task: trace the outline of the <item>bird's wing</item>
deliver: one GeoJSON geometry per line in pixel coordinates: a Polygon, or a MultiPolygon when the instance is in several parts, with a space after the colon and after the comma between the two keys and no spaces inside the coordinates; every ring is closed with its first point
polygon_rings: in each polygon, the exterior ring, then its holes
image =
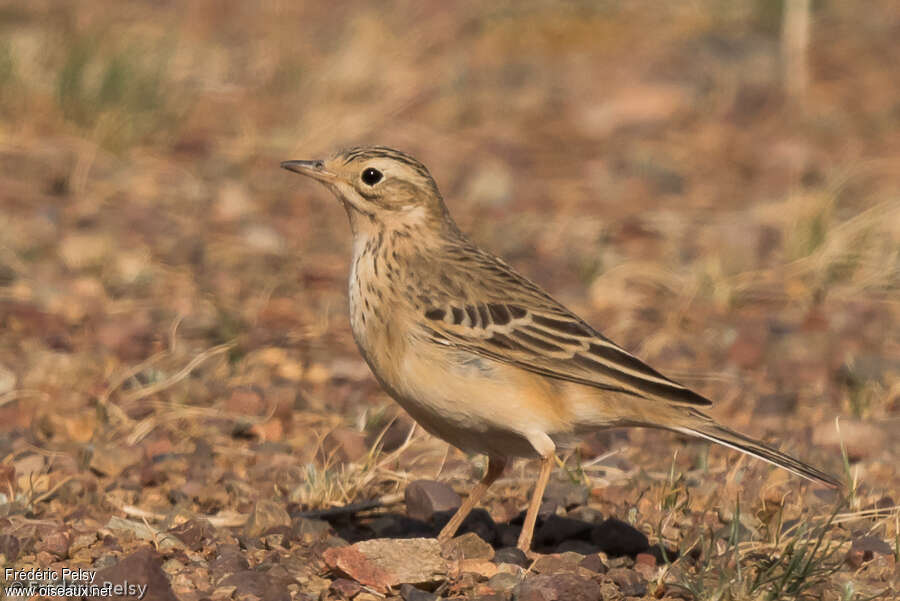
{"type": "Polygon", "coordinates": [[[501,260],[472,246],[458,251],[458,256],[440,266],[429,283],[423,315],[426,334],[435,343],[453,347],[517,366],[523,369],[553,378],[647,398],[698,406],[710,405],[711,401],[664,376],[595,330],[533,283],[516,272],[501,260]]]}

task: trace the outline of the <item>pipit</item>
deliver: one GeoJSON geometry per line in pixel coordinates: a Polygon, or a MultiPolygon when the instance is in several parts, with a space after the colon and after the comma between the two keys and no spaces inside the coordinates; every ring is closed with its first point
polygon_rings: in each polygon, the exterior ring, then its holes
{"type": "Polygon", "coordinates": [[[660,373],[597,331],[503,261],[473,244],[454,224],[435,182],[423,164],[405,153],[377,145],[341,151],[328,160],[285,161],[280,166],[322,182],[346,208],[353,237],[353,255],[349,279],[350,324],[357,345],[381,386],[426,430],[465,451],[488,455],[486,473],[437,537],[448,541],[513,457],[540,457],[541,466],[517,547],[529,553],[538,509],[550,474],[558,444],[599,429],[628,426],[661,428],[711,440],[830,486],[839,486],[836,478],[758,441],[726,428],[699,410],[712,402],[660,373]]]}

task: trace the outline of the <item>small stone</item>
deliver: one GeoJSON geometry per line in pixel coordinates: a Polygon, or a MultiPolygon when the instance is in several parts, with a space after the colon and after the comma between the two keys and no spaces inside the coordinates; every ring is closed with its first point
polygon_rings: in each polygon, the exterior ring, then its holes
{"type": "Polygon", "coordinates": [[[269,573],[253,570],[243,570],[230,575],[223,579],[219,584],[223,586],[235,586],[234,599],[247,599],[254,598],[275,601],[290,601],[290,595],[287,593],[285,583],[272,578],[269,573]]]}
{"type": "Polygon", "coordinates": [[[585,557],[579,564],[582,567],[597,573],[605,573],[608,571],[608,567],[606,563],[606,556],[602,553],[594,553],[585,557]]]}
{"type": "Polygon", "coordinates": [[[628,556],[617,556],[613,557],[608,557],[607,564],[609,568],[630,568],[634,566],[634,561],[632,557],[628,556]]]}
{"type": "Polygon", "coordinates": [[[400,588],[400,595],[403,601],[438,601],[438,596],[434,594],[415,587],[409,584],[403,584],[400,588]]]}
{"type": "Polygon", "coordinates": [[[516,547],[505,547],[495,551],[493,559],[494,563],[501,564],[505,563],[519,566],[526,569],[529,566],[530,562],[525,553],[516,547]]]}
{"type": "Polygon", "coordinates": [[[301,517],[295,517],[292,522],[291,531],[292,537],[308,544],[318,540],[322,540],[328,536],[334,534],[334,530],[330,523],[324,520],[301,517]]]}
{"type": "Polygon", "coordinates": [[[248,537],[258,537],[267,532],[277,527],[291,527],[291,519],[286,510],[284,504],[266,499],[264,499],[256,502],[244,528],[244,534],[248,537]]]}
{"type": "Polygon", "coordinates": [[[634,570],[638,572],[645,580],[652,580],[657,571],[656,564],[656,558],[652,555],[648,553],[639,553],[635,559],[635,563],[634,570]]]}
{"type": "Polygon", "coordinates": [[[66,528],[59,528],[53,530],[42,536],[40,540],[35,545],[35,551],[44,551],[59,559],[65,559],[68,557],[72,538],[72,533],[66,528]]]}
{"type": "Polygon", "coordinates": [[[635,596],[640,597],[645,595],[647,591],[647,584],[645,579],[635,570],[626,568],[612,568],[607,572],[606,576],[614,582],[619,588],[622,594],[629,596],[635,596]]]}
{"type": "MultiPolygon", "coordinates": [[[[162,561],[159,555],[149,547],[144,547],[123,558],[117,563],[96,573],[96,581],[102,583],[110,582],[114,585],[122,585],[146,587],[142,601],[177,601],[167,576],[162,567],[162,561]]],[[[86,598],[92,601],[105,599],[103,596],[86,598]]],[[[133,597],[139,597],[136,590],[133,597]]]]}
{"type": "Polygon", "coordinates": [[[559,555],[543,555],[537,558],[531,566],[531,571],[535,573],[545,573],[550,574],[564,572],[574,572],[579,563],[584,558],[559,555]]]}
{"type": "Polygon", "coordinates": [[[610,555],[633,555],[646,551],[649,547],[649,541],[644,534],[630,525],[615,518],[609,518],[594,528],[591,533],[591,540],[604,552],[610,555]]]}
{"type": "Polygon", "coordinates": [[[489,560],[493,559],[495,552],[492,546],[483,540],[475,532],[470,532],[453,538],[443,546],[442,551],[443,556],[449,559],[459,560],[468,559],[478,559],[489,560]]]}
{"type": "Polygon", "coordinates": [[[596,601],[602,598],[601,585],[592,578],[586,578],[573,573],[562,573],[560,574],[536,574],[527,578],[514,589],[514,598],[518,600],[551,601],[596,601]]]}
{"type": "Polygon", "coordinates": [[[201,518],[192,518],[172,528],[170,528],[168,532],[180,540],[190,549],[194,551],[200,551],[203,547],[205,542],[211,540],[215,537],[215,530],[208,520],[201,518]]]}
{"type": "Polygon", "coordinates": [[[498,569],[497,564],[485,559],[463,559],[457,563],[459,574],[472,574],[477,576],[479,580],[486,580],[494,576],[498,573],[498,569]]]}
{"type": "Polygon", "coordinates": [[[99,473],[106,476],[115,477],[122,473],[125,469],[139,462],[142,457],[141,452],[137,449],[131,449],[123,448],[119,449],[105,448],[94,448],[89,464],[90,468],[99,473]]]}
{"type": "Polygon", "coordinates": [[[411,517],[428,523],[437,512],[455,512],[461,504],[461,497],[447,484],[431,480],[417,480],[408,484],[405,491],[405,501],[407,509],[407,514],[411,517]]]}
{"type": "Polygon", "coordinates": [[[510,573],[504,572],[499,572],[489,579],[486,584],[492,590],[498,593],[506,593],[511,591],[523,580],[520,576],[510,573]]]}
{"type": "Polygon", "coordinates": [[[209,568],[213,575],[215,581],[217,581],[225,576],[235,572],[249,569],[249,563],[237,545],[228,545],[222,544],[217,546],[216,551],[213,557],[209,562],[209,568]]]}
{"type": "Polygon", "coordinates": [[[330,587],[330,590],[336,593],[343,598],[351,598],[362,590],[362,585],[352,580],[344,578],[338,578],[333,581],[330,587]]]}
{"type": "Polygon", "coordinates": [[[76,531],[72,533],[72,542],[69,546],[69,556],[72,556],[83,549],[87,549],[97,542],[97,531],[85,532],[80,532],[76,531]]]}

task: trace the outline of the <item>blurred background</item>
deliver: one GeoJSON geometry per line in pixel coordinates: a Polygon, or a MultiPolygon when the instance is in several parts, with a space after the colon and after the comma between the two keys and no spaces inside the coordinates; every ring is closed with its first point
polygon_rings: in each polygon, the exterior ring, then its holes
{"type": "MultiPolygon", "coordinates": [[[[737,428],[774,441],[833,472],[843,471],[833,418],[840,415],[849,461],[875,498],[898,483],[896,435],[900,406],[900,6],[895,0],[782,2],[777,0],[661,2],[299,2],[6,0],[0,7],[0,455],[13,464],[38,447],[82,459],[96,474],[129,478],[135,462],[202,439],[285,455],[253,470],[255,460],[239,453],[222,460],[245,479],[276,482],[296,502],[314,507],[366,495],[345,482],[339,493],[315,487],[324,432],[347,461],[364,455],[390,421],[384,448],[398,449],[410,426],[369,375],[350,338],[345,293],[350,238],[343,210],[325,190],[277,168],[281,160],[317,158],[351,144],[383,144],[407,151],[429,166],[460,226],[613,338],[664,371],[717,400],[716,415],[737,428]]],[[[586,458],[625,438],[641,444],[619,450],[623,474],[640,464],[649,472],[735,461],[727,451],[711,450],[708,464],[696,445],[672,458],[670,435],[637,431],[601,437],[581,449],[586,458]]],[[[44,474],[50,488],[56,468],[78,473],[77,463],[20,464],[17,474],[44,474]]],[[[265,487],[230,489],[218,506],[242,507],[265,487]]],[[[432,477],[442,470],[446,446],[419,434],[417,445],[437,449],[432,477]]],[[[384,493],[404,479],[395,475],[365,482],[384,493]]],[[[168,485],[185,482],[176,470],[168,485]]]]}

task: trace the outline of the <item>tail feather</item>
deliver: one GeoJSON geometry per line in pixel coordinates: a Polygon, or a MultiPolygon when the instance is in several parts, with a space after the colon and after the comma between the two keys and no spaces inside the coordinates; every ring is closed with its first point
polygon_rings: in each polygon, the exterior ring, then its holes
{"type": "Polygon", "coordinates": [[[710,420],[704,423],[693,423],[689,426],[673,428],[677,431],[690,435],[701,437],[747,454],[787,470],[806,479],[823,483],[836,488],[841,486],[840,481],[835,477],[784,453],[764,443],[729,429],[710,420]]]}

